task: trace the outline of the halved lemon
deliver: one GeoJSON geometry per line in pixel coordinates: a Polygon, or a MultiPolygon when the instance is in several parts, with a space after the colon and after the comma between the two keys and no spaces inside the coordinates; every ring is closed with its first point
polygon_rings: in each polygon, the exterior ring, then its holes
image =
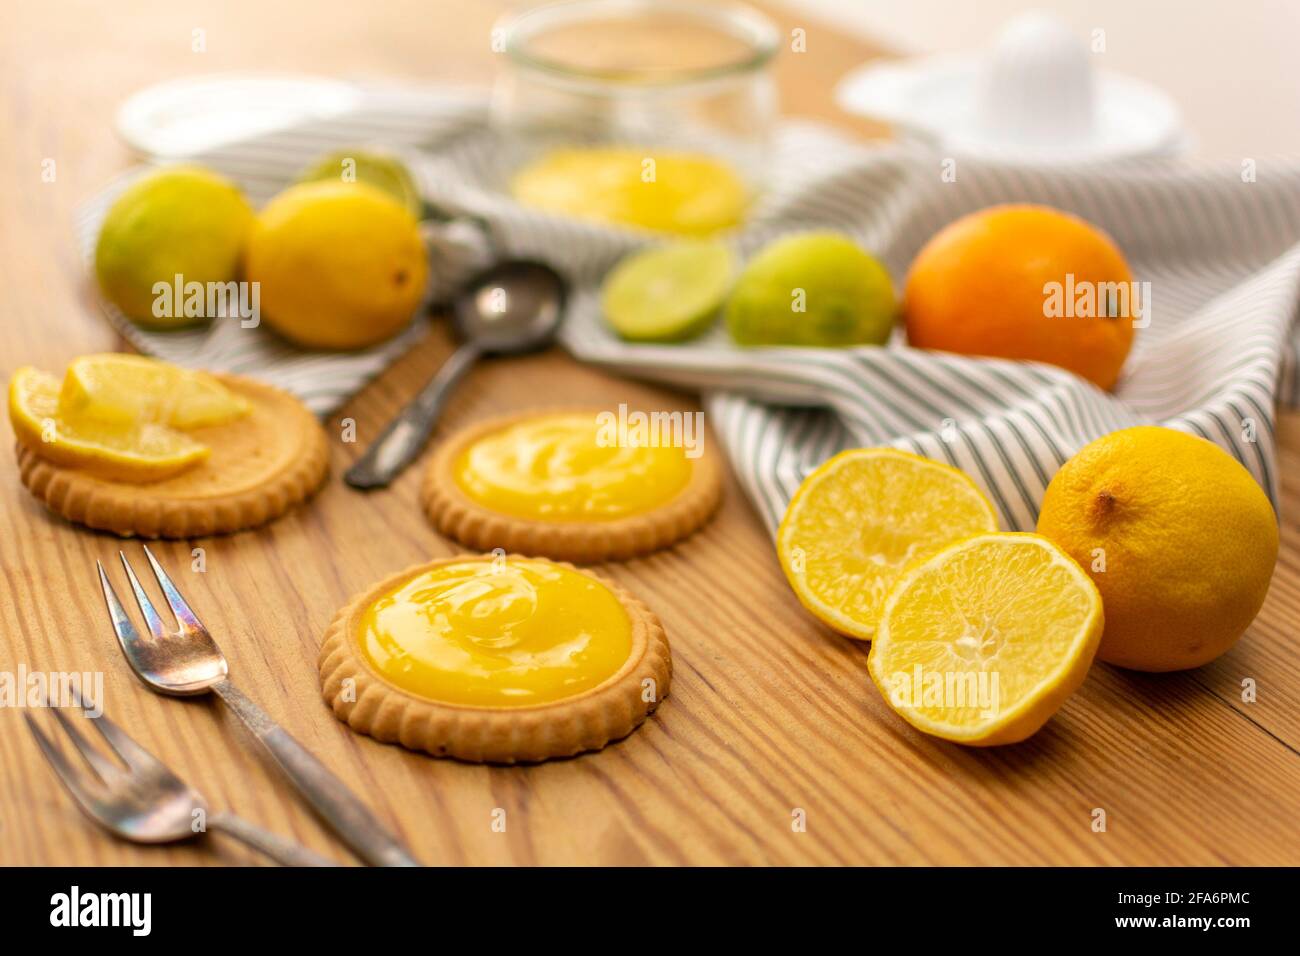
{"type": "Polygon", "coordinates": [[[911,724],[926,733],[966,745],[987,746],[1020,742],[1037,731],[1085,679],[1104,630],[1102,599],[1094,583],[1077,563],[1049,540],[1033,533],[980,534],[953,544],[910,567],[899,579],[886,600],[867,663],[871,677],[892,707],[911,724]]]}
{"type": "Polygon", "coordinates": [[[67,369],[59,398],[59,414],[69,422],[90,420],[119,424],[156,423],[183,429],[223,423],[244,416],[249,410],[249,403],[208,373],[186,369],[144,356],[115,353],[80,356],[67,369]]]}
{"type": "Polygon", "coordinates": [[[792,499],[776,536],[779,560],[796,595],[808,610],[833,629],[856,639],[872,640],[888,590],[909,562],[936,551],[952,541],[978,533],[998,530],[993,506],[969,477],[953,467],[889,447],[843,451],[820,466],[804,480],[792,499]]]}
{"type": "Polygon", "coordinates": [[[18,441],[42,458],[62,466],[82,469],[105,478],[136,482],[157,481],[189,469],[208,457],[209,448],[165,424],[146,422],[114,422],[64,419],[60,413],[60,382],[55,376],[30,367],[23,367],[14,374],[9,387],[9,414],[18,441]]]}

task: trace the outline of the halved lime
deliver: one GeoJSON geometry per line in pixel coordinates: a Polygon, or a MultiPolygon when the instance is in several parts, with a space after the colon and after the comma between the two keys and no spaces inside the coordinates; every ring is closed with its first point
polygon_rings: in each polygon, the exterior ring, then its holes
{"type": "Polygon", "coordinates": [[[327,180],[365,183],[383,191],[396,199],[418,219],[423,217],[423,203],[415,180],[403,162],[396,156],[373,149],[350,148],[337,151],[322,158],[298,177],[298,182],[311,182],[327,180]]]}
{"type": "Polygon", "coordinates": [[[681,341],[702,333],[713,323],[731,287],[735,269],[732,253],[724,243],[713,241],[687,241],[640,251],[625,258],[607,276],[602,289],[602,304],[606,321],[622,338],[633,341],[662,342],[681,341]]]}

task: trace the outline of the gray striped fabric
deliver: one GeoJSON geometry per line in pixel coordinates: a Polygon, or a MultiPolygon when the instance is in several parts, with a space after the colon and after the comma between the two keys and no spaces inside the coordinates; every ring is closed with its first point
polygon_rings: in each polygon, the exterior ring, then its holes
{"type": "MultiPolygon", "coordinates": [[[[1038,202],[1069,210],[1107,229],[1124,251],[1138,280],[1151,283],[1151,322],[1139,335],[1120,385],[1110,394],[1051,366],[970,358],[911,350],[898,340],[883,348],[744,350],[729,345],[721,329],[689,346],[629,346],[608,333],[600,319],[596,290],[606,268],[648,238],[628,231],[553,217],[516,206],[500,188],[513,156],[482,124],[482,103],[470,96],[377,95],[363,114],[226,147],[201,159],[239,179],[260,201],[318,153],[339,146],[376,141],[408,150],[427,198],[441,208],[486,219],[500,249],[549,261],[567,271],[577,289],[562,340],[575,357],[625,374],[702,392],[707,418],[764,522],[773,530],[798,483],[826,457],[849,446],[892,445],[961,467],[989,492],[1007,529],[1031,529],[1047,481],[1069,455],[1096,436],[1137,423],[1160,423],[1203,436],[1229,451],[1255,475],[1277,505],[1274,406],[1300,402],[1296,313],[1300,289],[1300,161],[1263,159],[1207,165],[1161,162],[1047,172],[957,163],[955,182],[941,175],[945,159],[909,148],[862,146],[811,123],[786,123],[774,142],[770,185],[747,227],[731,238],[742,257],[784,231],[830,227],[846,232],[881,258],[899,283],[919,246],[944,224],[969,211],[1008,200],[1038,202]]],[[[292,351],[258,329],[254,335],[228,322],[206,333],[143,334],[109,312],[110,318],[142,349],[185,364],[240,370],[286,386],[323,413],[333,409],[409,345],[415,331],[364,355],[315,355],[292,351]]],[[[487,256],[476,232],[460,227],[431,234],[443,288],[487,256]]],[[[88,206],[80,222],[88,251],[111,190],[88,206]]]]}

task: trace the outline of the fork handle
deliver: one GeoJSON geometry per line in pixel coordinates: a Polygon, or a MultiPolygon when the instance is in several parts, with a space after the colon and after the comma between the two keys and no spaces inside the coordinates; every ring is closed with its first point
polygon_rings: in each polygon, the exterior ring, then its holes
{"type": "Polygon", "coordinates": [[[377,866],[421,866],[407,850],[381,826],[365,805],[325,766],[226,678],[211,687],[262,744],[298,790],[342,840],[366,863],[377,866]]]}
{"type": "Polygon", "coordinates": [[[207,821],[209,831],[222,833],[260,852],[269,858],[285,866],[296,867],[334,867],[338,864],[294,842],[264,829],[229,812],[210,814],[207,821]]]}

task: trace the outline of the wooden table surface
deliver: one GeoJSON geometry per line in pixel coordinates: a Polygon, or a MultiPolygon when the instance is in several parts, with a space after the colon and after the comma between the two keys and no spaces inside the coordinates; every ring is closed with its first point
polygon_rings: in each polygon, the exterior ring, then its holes
{"type": "MultiPolygon", "coordinates": [[[[418,515],[415,470],[386,493],[360,496],[337,479],[359,447],[334,444],[331,481],[314,503],[260,531],[158,547],[167,565],[187,568],[192,546],[206,549],[206,573],[183,573],[181,585],[224,647],[237,682],[358,791],[425,861],[435,864],[1300,863],[1300,673],[1295,630],[1300,604],[1300,419],[1286,417],[1280,425],[1285,513],[1282,552],[1269,600],[1250,632],[1229,655],[1198,671],[1159,677],[1100,666],[1046,729],[1024,744],[983,752],[924,738],[893,715],[867,679],[867,646],[833,636],[804,614],[783,580],[769,540],[733,481],[720,514],[707,530],[670,551],[602,568],[659,611],[674,647],[675,677],[670,698],[640,731],[599,753],[525,768],[486,767],[424,757],[354,734],[331,716],[320,699],[316,670],[317,639],[335,609],[357,590],[409,563],[455,552],[418,515]],[[1259,687],[1256,703],[1241,700],[1247,677],[1259,687]],[[1093,832],[1096,808],[1106,811],[1106,832],[1093,832]],[[505,833],[491,826],[505,809],[505,833]]],[[[499,4],[420,0],[321,3],[44,3],[10,8],[0,39],[0,376],[28,363],[55,370],[78,354],[120,347],[93,307],[71,232],[73,209],[131,159],[110,128],[121,97],[148,83],[180,75],[259,67],[418,81],[489,82],[493,66],[487,38],[499,4]],[[206,52],[192,51],[194,30],[204,30],[206,52]],[[41,180],[46,159],[56,162],[54,182],[41,180]]],[[[241,727],[213,701],[154,697],[131,677],[106,626],[93,561],[115,559],[121,541],[52,520],[20,487],[10,452],[0,453],[0,671],[102,671],[108,712],[221,808],[229,808],[340,860],[347,858],[252,748],[241,727]]],[[[112,840],[84,820],[43,763],[16,709],[0,710],[0,864],[243,864],[258,859],[224,841],[174,848],[137,848],[112,840]]],[[[551,354],[486,365],[473,373],[450,406],[446,428],[546,399],[691,409],[691,398],[612,378],[551,354]]],[[[877,51],[783,15],[783,26],[807,29],[808,53],[782,55],[780,75],[786,111],[845,121],[831,106],[830,87],[846,69],[877,51]]],[[[450,351],[448,334],[438,325],[426,341],[347,406],[365,442],[450,351]]]]}

